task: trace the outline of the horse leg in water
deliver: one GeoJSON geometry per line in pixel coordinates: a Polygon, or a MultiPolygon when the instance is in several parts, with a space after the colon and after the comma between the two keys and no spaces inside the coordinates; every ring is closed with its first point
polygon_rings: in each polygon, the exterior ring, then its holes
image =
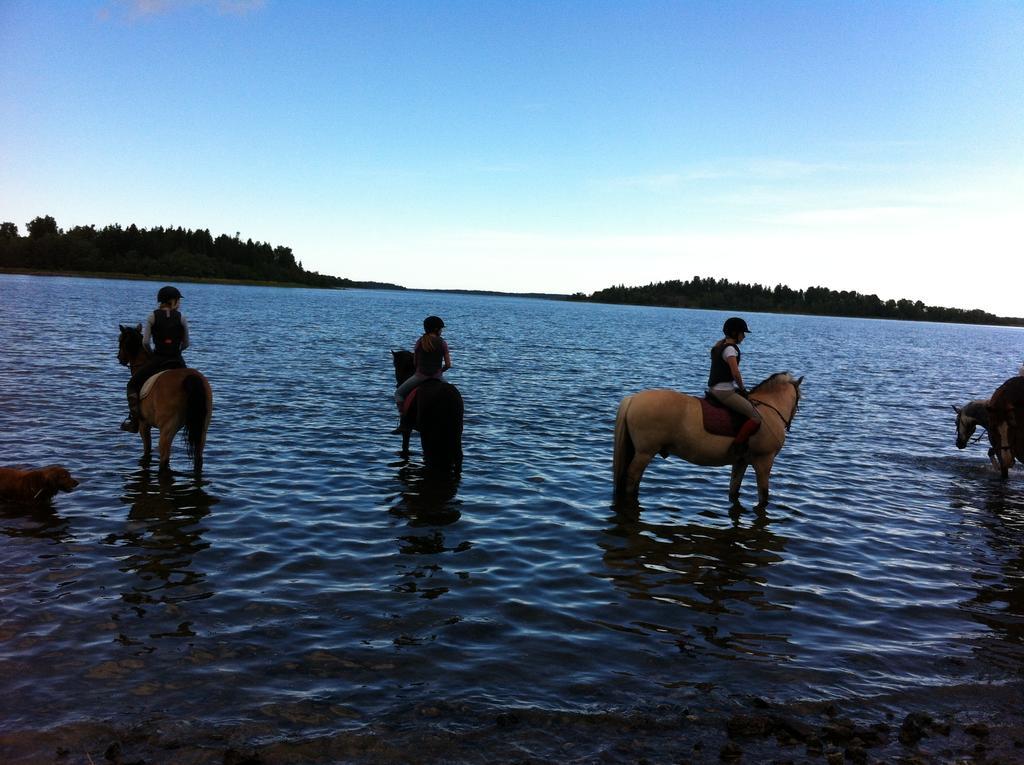
{"type": "Polygon", "coordinates": [[[625,485],[625,492],[627,496],[634,496],[638,495],[640,482],[645,471],[650,462],[654,458],[654,453],[638,452],[633,457],[628,467],[625,485]]]}
{"type": "Polygon", "coordinates": [[[171,447],[176,431],[172,428],[168,426],[160,431],[159,447],[160,459],[159,470],[162,472],[170,472],[170,459],[171,447]]]}
{"type": "Polygon", "coordinates": [[[730,483],[729,498],[734,504],[739,502],[739,495],[740,489],[748,464],[746,461],[742,460],[732,464],[730,483]]]}
{"type": "Polygon", "coordinates": [[[151,457],[152,451],[152,441],[151,432],[152,426],[147,423],[140,423],[139,431],[143,445],[143,452],[142,459],[147,462],[151,457]]]}
{"type": "Polygon", "coordinates": [[[751,460],[756,475],[758,490],[758,503],[757,507],[762,508],[767,507],[769,496],[769,480],[770,474],[776,454],[771,454],[762,454],[755,457],[751,460]]]}

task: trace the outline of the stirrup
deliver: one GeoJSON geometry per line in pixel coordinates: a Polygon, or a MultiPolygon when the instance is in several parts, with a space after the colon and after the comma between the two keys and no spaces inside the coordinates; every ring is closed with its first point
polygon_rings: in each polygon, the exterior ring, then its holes
{"type": "Polygon", "coordinates": [[[406,428],[401,424],[391,431],[391,435],[404,435],[407,433],[411,432],[411,430],[406,428]]]}
{"type": "Polygon", "coordinates": [[[127,418],[121,423],[120,428],[121,430],[134,433],[139,431],[139,426],[138,421],[130,417],[127,418]]]}

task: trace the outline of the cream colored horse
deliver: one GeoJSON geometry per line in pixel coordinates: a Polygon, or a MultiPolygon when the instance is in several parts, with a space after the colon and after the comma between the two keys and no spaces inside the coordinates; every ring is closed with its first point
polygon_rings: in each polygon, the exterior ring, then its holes
{"type": "Polygon", "coordinates": [[[637,496],[642,476],[652,458],[658,453],[663,457],[673,454],[691,463],[708,466],[732,465],[729,497],[737,503],[740,487],[747,466],[752,464],[757,478],[759,507],[763,508],[768,502],[770,472],[776,457],[782,447],[798,405],[803,377],[796,379],[788,372],[774,374],[750,391],[750,399],[762,416],[762,427],[750,438],[746,451],[736,458],[730,451],[732,437],[708,434],[703,427],[702,407],[699,399],[673,390],[647,390],[625,397],[620,404],[616,420],[613,471],[616,494],[637,496]]]}

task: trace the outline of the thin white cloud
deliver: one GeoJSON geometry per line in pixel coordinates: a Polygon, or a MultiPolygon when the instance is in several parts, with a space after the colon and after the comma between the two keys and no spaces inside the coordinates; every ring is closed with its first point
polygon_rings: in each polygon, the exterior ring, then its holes
{"type": "Polygon", "coordinates": [[[242,16],[259,11],[265,6],[267,0],[112,0],[100,13],[101,18],[120,17],[127,18],[132,20],[155,17],[193,8],[199,8],[215,12],[221,15],[229,15],[242,16]]]}
{"type": "Polygon", "coordinates": [[[839,163],[809,162],[785,159],[756,158],[726,159],[704,164],[696,165],[676,171],[644,174],[610,179],[598,185],[606,191],[635,190],[654,192],[672,191],[694,182],[729,180],[744,180],[758,182],[781,182],[844,171],[846,167],[839,163]]]}
{"type": "Polygon", "coordinates": [[[786,213],[764,219],[764,222],[800,226],[888,225],[909,223],[921,220],[931,211],[926,208],[906,206],[879,206],[877,207],[864,207],[803,210],[786,213]]]}

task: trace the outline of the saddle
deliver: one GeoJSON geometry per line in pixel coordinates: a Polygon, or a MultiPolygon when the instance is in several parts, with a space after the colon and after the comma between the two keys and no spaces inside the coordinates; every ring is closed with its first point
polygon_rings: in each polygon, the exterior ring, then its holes
{"type": "Polygon", "coordinates": [[[146,380],[141,387],[139,393],[139,397],[140,401],[148,396],[157,379],[168,370],[165,369],[154,374],[146,379],[146,380]]]}
{"type": "Polygon", "coordinates": [[[140,400],[145,398],[150,392],[158,377],[168,370],[187,368],[183,360],[179,358],[169,358],[157,363],[151,364],[147,369],[151,370],[139,388],[139,396],[140,400]]]}
{"type": "Polygon", "coordinates": [[[424,383],[414,388],[404,399],[402,405],[400,415],[403,419],[413,413],[420,389],[424,383]]]}
{"type": "Polygon", "coordinates": [[[404,399],[400,413],[400,419],[403,425],[409,428],[414,428],[418,429],[420,413],[419,406],[419,402],[430,390],[438,385],[443,384],[443,381],[435,379],[428,379],[416,386],[404,399]]]}
{"type": "Polygon", "coordinates": [[[703,398],[699,399],[701,404],[704,429],[710,434],[732,437],[736,435],[741,425],[748,419],[741,414],[730,409],[706,394],[703,398]]]}

